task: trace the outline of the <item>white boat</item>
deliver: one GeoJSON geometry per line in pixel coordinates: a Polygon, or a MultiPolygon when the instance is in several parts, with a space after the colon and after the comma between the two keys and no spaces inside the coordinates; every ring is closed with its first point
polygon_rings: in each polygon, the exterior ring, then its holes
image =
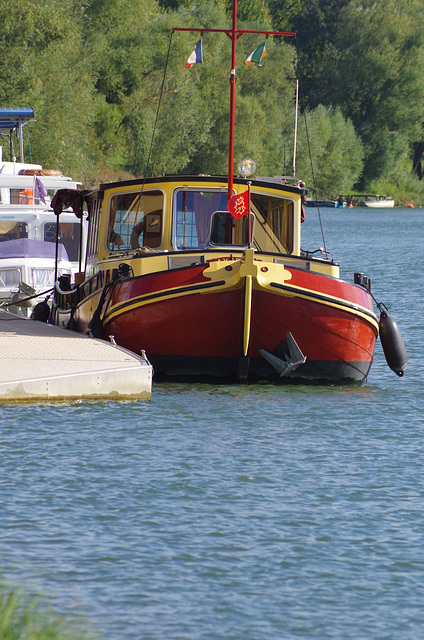
{"type": "MultiPolygon", "coordinates": [[[[53,289],[57,277],[74,275],[81,270],[84,243],[84,221],[77,221],[73,209],[67,208],[57,217],[51,206],[54,195],[60,189],[80,189],[82,184],[56,170],[45,170],[41,165],[24,162],[23,151],[21,147],[21,162],[16,161],[12,146],[12,161],[3,161],[3,150],[0,146],[0,305],[20,315],[30,316],[34,306],[43,299],[48,291],[53,289]]],[[[14,129],[19,130],[19,138],[22,139],[22,128],[33,116],[33,109],[6,109],[0,108],[0,128],[4,136],[4,129],[10,130],[10,142],[14,129]]]]}
{"type": "Polygon", "coordinates": [[[365,201],[362,203],[365,207],[372,208],[393,208],[395,203],[394,199],[379,199],[377,200],[371,200],[365,201]]]}
{"type": "Polygon", "coordinates": [[[46,297],[52,288],[57,277],[67,276],[71,277],[72,265],[63,245],[59,244],[56,267],[56,248],[55,243],[31,239],[23,237],[0,243],[0,306],[4,306],[8,310],[26,317],[30,316],[35,305],[46,297]]]}

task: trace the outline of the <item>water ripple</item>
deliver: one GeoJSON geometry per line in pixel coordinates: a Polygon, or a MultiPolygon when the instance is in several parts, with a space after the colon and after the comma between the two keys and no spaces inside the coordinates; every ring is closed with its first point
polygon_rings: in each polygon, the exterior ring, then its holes
{"type": "MultiPolygon", "coordinates": [[[[0,450],[1,519],[0,570],[9,580],[35,594],[41,594],[61,613],[90,618],[102,638],[110,640],[181,640],[196,639],[274,640],[297,638],[357,640],[361,638],[409,640],[423,636],[424,488],[421,462],[424,444],[422,338],[423,332],[421,295],[404,281],[414,282],[407,238],[397,237],[398,260],[389,260],[387,252],[399,231],[395,218],[381,230],[379,246],[371,253],[360,239],[349,254],[344,238],[355,236],[365,221],[359,211],[345,215],[343,232],[332,239],[343,263],[353,270],[363,261],[365,271],[375,271],[373,286],[403,326],[409,361],[406,378],[398,379],[385,364],[379,343],[369,383],[361,388],[247,386],[155,385],[151,402],[99,402],[1,407],[0,450]]],[[[367,225],[376,226],[376,218],[367,217],[367,225]]]]}

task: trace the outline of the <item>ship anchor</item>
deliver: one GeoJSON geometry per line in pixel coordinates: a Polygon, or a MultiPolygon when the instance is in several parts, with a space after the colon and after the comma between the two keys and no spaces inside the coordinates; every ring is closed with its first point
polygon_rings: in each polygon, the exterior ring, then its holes
{"type": "Polygon", "coordinates": [[[259,354],[276,370],[280,377],[287,375],[306,361],[306,358],[297,344],[292,334],[290,332],[286,334],[288,353],[284,355],[284,359],[278,357],[263,349],[259,349],[259,354]]]}

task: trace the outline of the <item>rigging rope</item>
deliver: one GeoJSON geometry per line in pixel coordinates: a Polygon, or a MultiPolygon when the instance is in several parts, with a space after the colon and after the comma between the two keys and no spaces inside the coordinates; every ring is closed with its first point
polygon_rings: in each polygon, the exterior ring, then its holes
{"type": "Polygon", "coordinates": [[[307,121],[303,88],[301,69],[300,61],[298,53],[298,45],[296,39],[296,56],[299,81],[302,105],[302,108],[304,119],[308,150],[312,176],[313,188],[316,197],[317,209],[323,244],[324,250],[327,254],[324,234],[319,204],[318,205],[317,190],[314,169],[313,165],[311,147],[308,128],[307,121]]]}
{"type": "MultiPolygon", "coordinates": [[[[152,135],[150,147],[143,178],[143,186],[144,188],[144,183],[147,173],[149,167],[150,159],[152,153],[153,143],[157,125],[163,92],[165,81],[171,46],[173,31],[171,31],[168,48],[165,66],[163,78],[160,92],[158,105],[152,135]]],[[[153,173],[153,166],[152,171],[153,173]]]]}

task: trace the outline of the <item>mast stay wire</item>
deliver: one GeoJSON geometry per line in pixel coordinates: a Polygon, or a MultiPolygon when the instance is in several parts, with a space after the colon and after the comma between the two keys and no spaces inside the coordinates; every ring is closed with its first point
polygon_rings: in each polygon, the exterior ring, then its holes
{"type": "Polygon", "coordinates": [[[153,128],[151,141],[148,156],[146,161],[145,170],[143,176],[143,180],[142,193],[144,188],[144,184],[149,166],[150,160],[152,154],[153,144],[157,126],[159,114],[163,93],[168,64],[173,33],[171,30],[166,60],[162,82],[159,97],[155,120],[153,128]]]}
{"type": "Polygon", "coordinates": [[[306,113],[302,79],[301,67],[298,49],[298,44],[296,39],[296,54],[297,66],[300,89],[302,105],[302,108],[304,119],[308,150],[312,176],[313,188],[315,194],[317,207],[318,216],[320,227],[323,244],[324,252],[327,256],[328,254],[326,247],[324,233],[320,209],[318,202],[317,193],[317,189],[315,175],[312,157],[311,147],[308,128],[306,113]]]}
{"type": "Polygon", "coordinates": [[[161,103],[165,81],[171,46],[173,31],[171,31],[169,42],[163,77],[160,91],[158,104],[156,112],[155,120],[153,128],[149,151],[145,164],[145,168],[143,172],[141,189],[140,190],[140,195],[137,202],[135,214],[136,214],[136,221],[137,219],[141,204],[141,200],[144,192],[145,183],[152,153],[154,139],[156,131],[158,120],[161,103]]]}

